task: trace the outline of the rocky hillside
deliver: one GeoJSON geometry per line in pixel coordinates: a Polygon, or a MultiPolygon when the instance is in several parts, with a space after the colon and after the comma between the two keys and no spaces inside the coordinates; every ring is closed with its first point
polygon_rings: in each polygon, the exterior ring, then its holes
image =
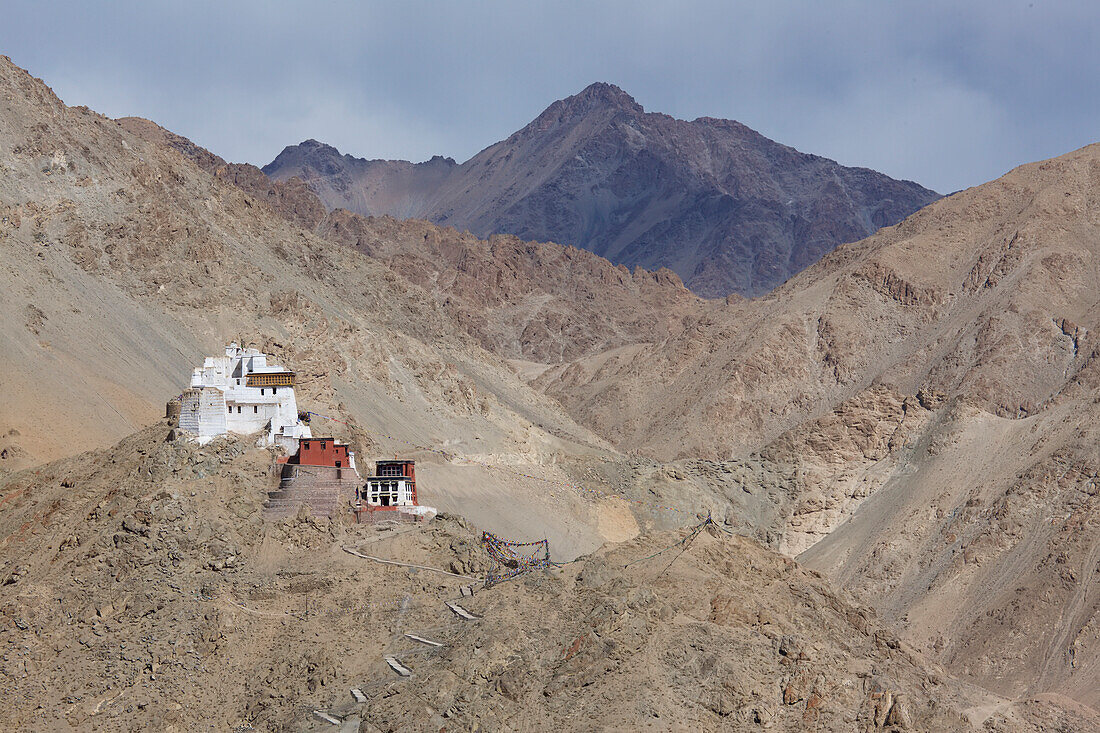
{"type": "Polygon", "coordinates": [[[1012,702],[957,683],[913,651],[870,611],[833,592],[813,573],[746,540],[708,529],[680,547],[685,533],[658,534],[487,589],[476,582],[488,564],[473,527],[444,515],[425,530],[349,525],[300,516],[273,523],[262,521],[262,496],[275,486],[268,453],[239,440],[219,440],[202,449],[172,438],[163,423],[128,437],[117,445],[0,479],[0,581],[5,589],[0,604],[0,688],[8,701],[0,718],[11,729],[109,730],[335,730],[316,710],[352,730],[527,729],[542,725],[573,730],[640,729],[653,725],[710,730],[938,731],[1084,729],[1097,719],[1053,708],[1040,698],[1012,702]],[[465,574],[468,578],[364,560],[343,550],[465,574]],[[455,600],[480,619],[463,621],[444,604],[455,600]],[[391,655],[413,673],[403,680],[383,660],[391,655]],[[475,587],[473,598],[460,594],[463,584],[475,587]],[[429,647],[406,633],[444,645],[429,647]]]}
{"type": "Polygon", "coordinates": [[[460,165],[440,156],[423,163],[357,159],[312,140],[287,148],[263,170],[277,181],[299,176],[315,190],[329,209],[342,208],[361,214],[427,219],[484,237],[494,233],[514,234],[522,239],[560,242],[589,250],[621,265],[673,269],[693,291],[706,296],[759,295],[783,282],[843,242],[852,242],[899,221],[939,196],[915,183],[895,180],[867,169],[852,168],[778,144],[734,121],[702,118],[689,122],[646,111],[614,85],[596,83],[570,98],[555,102],[527,126],[460,165]]]}
{"type": "Polygon", "coordinates": [[[1093,378],[1094,357],[1091,336],[1097,326],[1092,294],[1098,279],[1095,211],[1098,183],[1092,170],[1100,157],[1100,146],[1092,146],[1054,160],[1023,166],[998,180],[939,201],[904,222],[860,243],[844,246],[764,299],[736,302],[707,313],[694,328],[660,346],[613,360],[583,360],[545,372],[541,383],[608,437],[663,454],[680,452],[734,455],[764,446],[786,430],[822,417],[870,390],[886,390],[925,407],[955,396],[995,415],[1012,419],[1038,414],[1055,402],[1083,399],[1093,378]],[[639,410],[603,410],[606,402],[626,394],[639,410]]]}
{"type": "Polygon", "coordinates": [[[1100,146],[1091,146],[1053,160],[1024,166],[996,181],[949,197],[869,239],[842,247],[767,297],[709,312],[694,329],[661,345],[550,367],[535,382],[568,406],[574,415],[619,445],[642,446],[655,457],[712,455],[745,479],[746,492],[769,485],[786,523],[774,545],[803,559],[907,624],[907,637],[957,672],[1006,695],[1055,693],[1095,707],[1100,684],[1096,627],[1100,620],[1100,505],[1097,498],[1094,426],[1100,418],[1097,334],[1100,324],[1095,295],[1100,283],[1100,146]]]}
{"type": "MultiPolygon", "coordinates": [[[[387,216],[370,218],[338,208],[330,213],[299,177],[274,182],[253,165],[223,163],[208,169],[219,179],[234,184],[293,224],[312,230],[326,241],[351,247],[388,267],[427,292],[450,317],[486,349],[503,358],[532,364],[557,363],[639,343],[657,343],[688,328],[702,312],[713,307],[687,290],[676,274],[665,268],[652,273],[637,267],[632,271],[586,251],[551,243],[525,242],[513,236],[497,235],[484,240],[421,220],[402,220],[387,216]]],[[[118,121],[126,129],[158,145],[172,147],[204,168],[215,155],[145,120],[126,118],[118,121]]]]}

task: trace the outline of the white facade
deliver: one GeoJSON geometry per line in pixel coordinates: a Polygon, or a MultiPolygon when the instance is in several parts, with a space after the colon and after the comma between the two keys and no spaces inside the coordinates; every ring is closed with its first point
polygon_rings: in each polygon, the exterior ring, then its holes
{"type": "Polygon", "coordinates": [[[179,427],[196,435],[199,443],[204,444],[215,436],[231,432],[243,434],[262,433],[259,445],[280,445],[291,453],[297,452],[298,438],[311,437],[310,427],[299,422],[293,384],[293,373],[278,365],[268,363],[268,356],[254,349],[241,347],[234,343],[228,346],[224,356],[206,358],[203,365],[194,369],[189,389],[182,394],[179,427]]]}
{"type": "Polygon", "coordinates": [[[415,506],[412,494],[412,483],[410,479],[403,477],[369,477],[363,493],[369,506],[415,506]]]}

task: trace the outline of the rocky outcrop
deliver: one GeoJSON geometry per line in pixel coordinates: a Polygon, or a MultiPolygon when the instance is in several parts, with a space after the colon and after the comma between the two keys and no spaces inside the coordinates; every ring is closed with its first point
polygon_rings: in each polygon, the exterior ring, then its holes
{"type": "Polygon", "coordinates": [[[124,117],[117,120],[118,124],[129,133],[151,142],[172,147],[203,169],[211,173],[226,165],[226,161],[221,157],[198,145],[187,138],[170,131],[150,120],[138,117],[124,117]]]}
{"type": "Polygon", "coordinates": [[[486,349],[505,358],[552,364],[641,342],[654,343],[683,332],[684,326],[703,310],[706,304],[685,288],[677,275],[666,268],[653,273],[637,267],[632,271],[583,250],[549,243],[526,242],[514,236],[495,235],[486,240],[421,221],[359,216],[342,209],[328,213],[316,231],[328,241],[343,244],[381,260],[411,282],[425,289],[486,349]]]}
{"type": "Polygon", "coordinates": [[[324,207],[317,198],[299,178],[294,177],[282,182],[274,182],[252,164],[225,164],[214,171],[215,175],[266,202],[279,214],[289,221],[306,229],[312,229],[320,223],[326,214],[324,207]]]}
{"type": "Polygon", "coordinates": [[[526,127],[461,164],[439,157],[423,163],[357,159],[313,139],[287,148],[263,170],[278,181],[301,176],[331,209],[344,208],[361,214],[424,218],[483,236],[506,232],[524,239],[554,241],[590,250],[620,265],[673,269],[692,290],[705,296],[756,295],[768,291],[843,242],[855,241],[896,222],[939,197],[929,189],[861,168],[852,168],[775,143],[736,121],[707,118],[685,121],[646,111],[617,86],[597,83],[569,98],[555,102],[526,127]]]}
{"type": "Polygon", "coordinates": [[[899,452],[917,434],[930,416],[916,397],[904,397],[880,385],[870,389],[845,402],[828,415],[787,432],[771,443],[762,453],[762,457],[777,464],[796,466],[797,483],[788,489],[790,502],[778,549],[793,556],[811,547],[856,512],[864,501],[888,481],[897,467],[899,452]]]}

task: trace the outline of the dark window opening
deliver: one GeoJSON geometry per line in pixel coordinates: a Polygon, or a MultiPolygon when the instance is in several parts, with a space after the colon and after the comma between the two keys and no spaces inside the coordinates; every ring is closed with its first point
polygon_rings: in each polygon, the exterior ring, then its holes
{"type": "Polygon", "coordinates": [[[257,414],[258,412],[258,406],[254,406],[254,414],[257,414]]]}
{"type": "Polygon", "coordinates": [[[237,412],[239,415],[242,411],[242,408],[243,407],[239,406],[237,408],[237,412]]]}

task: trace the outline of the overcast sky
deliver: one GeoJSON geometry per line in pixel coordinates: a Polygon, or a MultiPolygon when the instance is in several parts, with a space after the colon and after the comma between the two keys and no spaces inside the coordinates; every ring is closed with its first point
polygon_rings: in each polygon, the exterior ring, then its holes
{"type": "Polygon", "coordinates": [[[0,25],[0,52],[49,83],[68,105],[85,104],[109,116],[145,116],[231,160],[266,164],[286,145],[316,137],[356,156],[423,160],[437,153],[462,161],[528,123],[547,105],[596,81],[616,83],[648,109],[687,119],[705,116],[734,118],[780,143],[916,181],[944,193],[990,180],[1018,164],[1063,153],[1100,139],[1100,3],[1000,0],[689,2],[432,2],[204,2],[7,0],[0,25]]]}

